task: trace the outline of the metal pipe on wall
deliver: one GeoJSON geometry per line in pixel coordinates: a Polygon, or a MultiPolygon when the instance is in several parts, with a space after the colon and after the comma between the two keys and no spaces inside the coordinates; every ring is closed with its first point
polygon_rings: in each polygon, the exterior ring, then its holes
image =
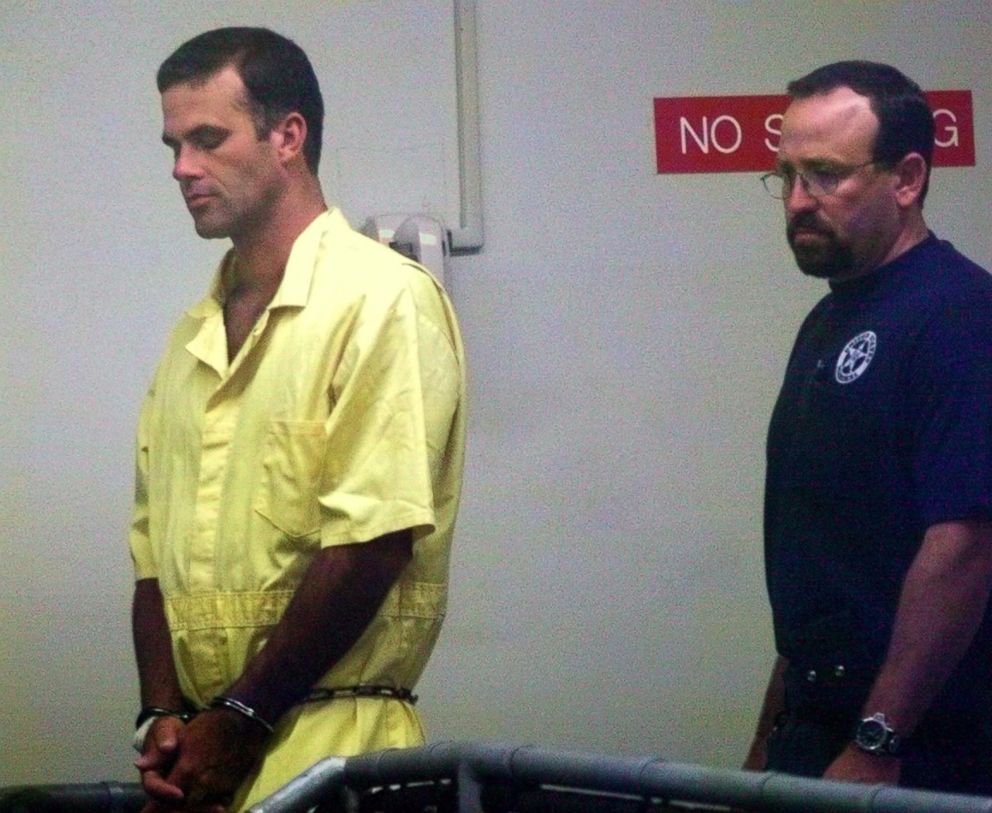
{"type": "Polygon", "coordinates": [[[477,59],[476,14],[475,0],[454,0],[457,126],[458,142],[460,198],[460,224],[450,230],[450,246],[453,253],[470,253],[480,251],[484,241],[482,213],[479,117],[479,95],[477,59]]]}

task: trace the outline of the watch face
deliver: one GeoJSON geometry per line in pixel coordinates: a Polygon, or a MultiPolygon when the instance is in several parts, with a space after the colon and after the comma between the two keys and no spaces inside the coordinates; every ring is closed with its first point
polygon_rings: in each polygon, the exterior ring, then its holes
{"type": "Polygon", "coordinates": [[[886,742],[888,731],[885,725],[879,721],[872,719],[867,719],[862,721],[858,729],[856,738],[859,746],[864,749],[869,750],[875,750],[880,748],[886,742]]]}

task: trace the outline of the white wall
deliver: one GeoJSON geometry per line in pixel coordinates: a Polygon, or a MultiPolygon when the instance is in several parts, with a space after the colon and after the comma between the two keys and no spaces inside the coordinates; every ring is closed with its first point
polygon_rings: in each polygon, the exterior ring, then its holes
{"type": "MultiPolygon", "coordinates": [[[[745,750],[773,651],[761,569],[760,517],[765,426],[795,328],[823,287],[798,275],[785,246],[780,212],[751,174],[658,176],[654,169],[652,97],[783,92],[785,82],[826,61],[860,56],[893,62],[929,89],[968,88],[974,91],[978,167],[937,170],[927,207],[932,227],[984,265],[992,265],[990,148],[992,7],[986,2],[775,2],[478,0],[485,250],[454,261],[449,286],[462,321],[471,365],[470,445],[447,628],[419,691],[432,738],[525,742],[733,766],[745,750]]],[[[0,713],[0,784],[132,778],[126,743],[138,701],[127,624],[131,577],[124,539],[131,479],[132,435],[137,406],[166,333],[181,308],[203,292],[222,245],[197,241],[169,177],[152,77],[156,66],[179,41],[211,26],[241,22],[268,24],[296,38],[311,53],[329,16],[371,5],[248,2],[172,3],[144,11],[124,2],[7,2],[0,11],[0,297],[6,317],[0,325],[0,713]]],[[[371,46],[354,33],[356,58],[371,46]]]]}

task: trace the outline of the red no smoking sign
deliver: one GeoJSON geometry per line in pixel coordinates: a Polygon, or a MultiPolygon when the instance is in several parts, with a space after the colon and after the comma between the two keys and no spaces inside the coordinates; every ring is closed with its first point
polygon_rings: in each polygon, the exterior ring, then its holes
{"type": "MultiPolygon", "coordinates": [[[[782,115],[790,99],[784,94],[745,96],[674,97],[654,99],[654,110],[658,174],[758,171],[773,169],[780,134],[782,115]]],[[[936,124],[934,166],[975,166],[972,96],[970,90],[944,90],[926,93],[936,124]]]]}

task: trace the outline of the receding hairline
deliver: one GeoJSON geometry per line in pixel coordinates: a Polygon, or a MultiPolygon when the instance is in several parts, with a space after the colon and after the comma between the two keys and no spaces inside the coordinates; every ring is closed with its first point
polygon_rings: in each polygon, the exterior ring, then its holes
{"type": "MultiPolygon", "coordinates": [[[[256,134],[261,138],[266,129],[264,112],[259,104],[253,100],[235,63],[231,62],[220,66],[215,70],[176,80],[160,91],[160,95],[164,98],[165,94],[173,90],[183,87],[187,87],[194,90],[200,90],[226,71],[230,69],[239,86],[236,93],[229,99],[232,107],[250,118],[256,130],[256,134]]],[[[170,145],[170,140],[163,131],[163,143],[170,145]]]]}

